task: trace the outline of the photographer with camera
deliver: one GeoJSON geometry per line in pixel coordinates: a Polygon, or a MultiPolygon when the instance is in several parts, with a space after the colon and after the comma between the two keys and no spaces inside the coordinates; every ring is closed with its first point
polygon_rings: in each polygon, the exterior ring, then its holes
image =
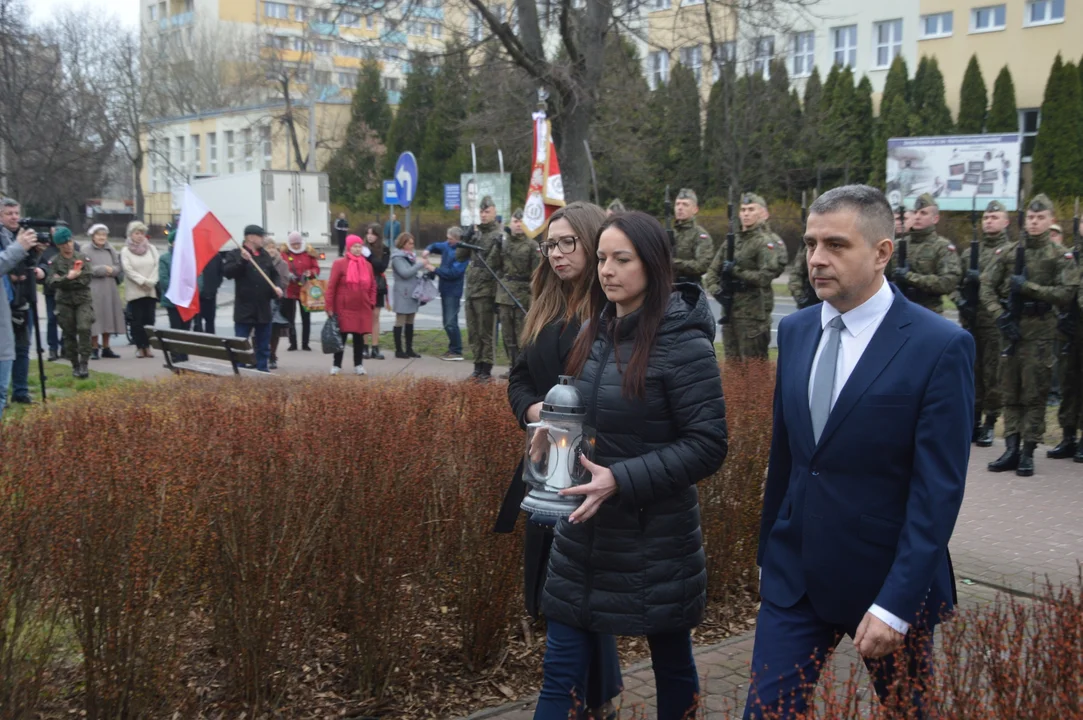
{"type": "MultiPolygon", "coordinates": [[[[11,206],[5,200],[2,206],[5,221],[0,228],[0,276],[7,302],[0,302],[0,389],[0,415],[7,403],[7,388],[11,381],[16,357],[16,333],[12,321],[12,304],[17,298],[16,288],[9,275],[25,269],[27,261],[33,251],[39,248],[41,244],[36,232],[30,229],[19,230],[16,220],[16,232],[11,230],[7,222],[7,212],[11,206]]],[[[18,215],[18,204],[13,205],[18,215]]]]}
{"type": "MultiPolygon", "coordinates": [[[[13,296],[10,300],[11,321],[15,338],[15,358],[11,374],[12,401],[25,404],[32,404],[29,388],[30,345],[36,313],[36,281],[44,279],[44,274],[36,265],[44,245],[42,238],[35,233],[36,243],[19,266],[10,271],[9,280],[12,286],[13,296]]],[[[27,222],[22,220],[20,202],[11,198],[4,198],[0,203],[0,232],[3,236],[0,245],[7,248],[27,222]]],[[[32,221],[34,225],[26,227],[33,232],[35,228],[43,228],[55,225],[53,221],[32,221]]],[[[5,396],[8,389],[6,383],[4,389],[5,396]]]]}

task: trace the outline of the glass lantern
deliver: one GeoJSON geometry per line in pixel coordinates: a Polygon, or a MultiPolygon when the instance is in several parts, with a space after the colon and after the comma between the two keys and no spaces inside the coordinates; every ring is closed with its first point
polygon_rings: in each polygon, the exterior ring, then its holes
{"type": "Polygon", "coordinates": [[[590,475],[580,463],[584,447],[584,422],[586,418],[585,404],[571,376],[560,376],[558,383],[546,395],[540,414],[541,421],[527,425],[523,478],[530,488],[520,507],[526,512],[548,518],[566,518],[582,503],[582,496],[560,496],[558,491],[589,481],[590,475]]]}

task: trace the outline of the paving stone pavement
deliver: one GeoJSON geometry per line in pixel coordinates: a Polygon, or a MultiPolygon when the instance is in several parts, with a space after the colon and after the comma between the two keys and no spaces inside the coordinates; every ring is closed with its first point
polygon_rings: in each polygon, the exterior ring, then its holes
{"type": "MultiPolygon", "coordinates": [[[[1003,589],[1026,594],[1039,590],[1047,578],[1055,585],[1076,583],[1083,555],[1083,466],[1069,461],[1055,461],[1036,456],[1036,475],[1023,479],[1012,473],[989,473],[985,466],[1002,452],[1004,444],[1000,441],[991,449],[973,449],[963,506],[950,546],[959,587],[960,607],[973,607],[991,602],[1003,589]]],[[[696,662],[705,696],[706,720],[724,720],[740,716],[747,691],[753,636],[752,631],[714,645],[696,649],[696,662]]],[[[624,670],[625,691],[621,699],[621,720],[654,720],[654,676],[648,659],[624,670]]],[[[532,720],[534,697],[522,701],[473,713],[468,720],[532,720]]],[[[830,662],[836,677],[843,682],[860,662],[848,638],[844,638],[830,662]]]]}

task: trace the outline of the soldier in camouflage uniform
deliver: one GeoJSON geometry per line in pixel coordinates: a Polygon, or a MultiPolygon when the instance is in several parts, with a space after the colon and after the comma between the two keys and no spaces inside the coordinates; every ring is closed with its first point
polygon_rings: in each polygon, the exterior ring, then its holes
{"type": "Polygon", "coordinates": [[[64,336],[69,339],[63,346],[64,357],[71,362],[73,378],[85,378],[89,376],[87,365],[91,354],[91,329],[95,319],[90,287],[93,276],[90,258],[83,254],[75,251],[70,230],[64,226],[55,231],[53,241],[59,251],[52,264],[45,282],[56,291],[56,315],[64,336]]]}
{"type": "Polygon", "coordinates": [[[788,288],[799,310],[821,302],[816,294],[808,274],[807,259],[807,253],[803,244],[795,254],[795,257],[788,270],[789,274],[788,288]]]}
{"type": "Polygon", "coordinates": [[[962,275],[960,260],[954,244],[936,233],[936,225],[939,219],[939,209],[933,197],[927,193],[920,196],[915,202],[915,211],[907,238],[908,244],[907,268],[898,267],[898,242],[896,242],[896,250],[888,269],[890,278],[910,300],[940,314],[944,311],[942,296],[956,290],[962,275]]]}
{"type": "MultiPolygon", "coordinates": [[[[1072,302],[1062,308],[1065,312],[1071,312],[1070,305],[1075,304],[1075,325],[1071,336],[1061,335],[1061,346],[1067,349],[1058,356],[1060,376],[1061,400],[1058,411],[1058,421],[1063,431],[1063,439],[1057,446],[1047,451],[1047,457],[1054,459],[1074,458],[1076,463],[1083,463],[1083,437],[1077,442],[1076,435],[1077,430],[1083,429],[1083,274],[1080,275],[1080,285],[1072,302]]],[[[1079,257],[1078,244],[1073,250],[1077,272],[1083,273],[1079,268],[1083,258],[1079,257]]]]}
{"type": "Polygon", "coordinates": [[[772,282],[778,275],[778,255],[774,246],[779,240],[768,228],[766,222],[766,203],[758,196],[750,193],[742,196],[742,230],[737,234],[733,263],[726,261],[726,247],[719,248],[704,279],[704,287],[716,298],[721,294],[723,276],[730,275],[734,284],[734,295],[731,318],[723,327],[723,340],[726,359],[733,360],[752,358],[767,358],[771,334],[771,318],[768,312],[766,295],[772,293],[772,282]],[[746,221],[746,206],[757,206],[748,208],[746,221]]]}
{"type": "MultiPolygon", "coordinates": [[[[962,326],[974,336],[976,347],[975,376],[975,425],[972,441],[980,447],[989,447],[993,444],[994,428],[1001,406],[997,374],[1001,350],[1001,336],[996,326],[996,317],[980,301],[975,309],[969,309],[961,286],[951,297],[964,317],[966,310],[973,310],[976,316],[973,322],[961,316],[962,326]]],[[[976,281],[980,283],[980,277],[996,256],[996,251],[1010,242],[1006,229],[1011,222],[1005,207],[999,201],[991,201],[982,216],[983,239],[981,244],[976,281]]],[[[967,276],[970,272],[968,259],[963,263],[967,268],[967,276]]]]}
{"type": "MultiPolygon", "coordinates": [[[[465,273],[465,314],[470,345],[474,356],[474,371],[471,378],[480,382],[488,382],[491,378],[494,355],[496,279],[481,263],[472,262],[465,273]]],[[[492,196],[484,196],[481,201],[479,210],[481,223],[464,236],[456,251],[456,260],[460,262],[470,260],[475,251],[464,247],[464,243],[480,247],[482,256],[487,259],[493,246],[500,243],[504,234],[503,229],[496,221],[496,209],[492,196]]]]}
{"type": "MultiPolygon", "coordinates": [[[[1053,345],[1057,320],[1056,306],[1066,304],[1073,296],[1079,283],[1079,273],[1071,253],[1049,241],[1049,229],[1053,221],[1053,204],[1044,194],[1039,194],[1027,205],[1024,274],[1013,275],[1017,243],[1000,246],[981,278],[980,300],[990,315],[998,316],[997,325],[1004,332],[1012,323],[1005,309],[1014,288],[1023,300],[1021,316],[1012,327],[1020,335],[1010,355],[999,359],[999,382],[1003,403],[1006,450],[1000,458],[988,465],[989,470],[996,472],[1011,470],[1024,477],[1034,474],[1033,452],[1045,433],[1046,402],[1052,378],[1053,345]]],[[[1005,338],[1001,345],[1006,349],[1014,346],[1005,338]]]]}
{"type": "MultiPolygon", "coordinates": [[[[768,230],[774,239],[769,244],[776,254],[776,279],[786,270],[789,261],[788,249],[782,239],[775,232],[768,230]]],[[[766,294],[765,303],[765,308],[769,322],[772,320],[775,303],[773,284],[770,292],[766,294]]],[[[755,224],[757,218],[762,216],[764,224],[769,221],[769,212],[766,206],[757,206],[763,209],[756,211],[750,211],[749,220],[751,224],[755,224]]],[[[742,225],[745,226],[745,211],[742,207],[741,217],[742,225]]]]}
{"type": "MultiPolygon", "coordinates": [[[[487,260],[507,288],[521,304],[524,310],[529,310],[531,297],[531,276],[541,260],[537,243],[524,234],[522,222],[523,210],[517,209],[512,216],[509,233],[505,233],[499,242],[493,245],[487,260]]],[[[525,316],[505,289],[497,286],[496,301],[506,351],[511,365],[515,364],[519,352],[518,343],[525,316]]]]}
{"type": "Polygon", "coordinates": [[[715,249],[711,236],[695,221],[699,209],[697,195],[692,189],[684,188],[679,191],[674,206],[675,217],[673,259],[675,282],[689,282],[699,285],[711,262],[715,249]]]}

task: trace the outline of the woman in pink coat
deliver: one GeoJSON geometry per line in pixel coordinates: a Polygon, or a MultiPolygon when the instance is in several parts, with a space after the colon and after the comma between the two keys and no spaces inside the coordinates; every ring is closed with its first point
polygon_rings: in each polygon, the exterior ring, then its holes
{"type": "MultiPolygon", "coordinates": [[[[376,284],[371,265],[364,259],[365,244],[358,235],[349,235],[346,239],[346,256],[335,261],[332,266],[326,294],[326,310],[329,315],[337,318],[343,341],[352,333],[355,374],[364,376],[367,372],[363,366],[364,335],[372,332],[373,311],[376,301],[376,284]]],[[[335,353],[331,374],[336,376],[340,372],[343,356],[343,352],[335,353]]]]}

